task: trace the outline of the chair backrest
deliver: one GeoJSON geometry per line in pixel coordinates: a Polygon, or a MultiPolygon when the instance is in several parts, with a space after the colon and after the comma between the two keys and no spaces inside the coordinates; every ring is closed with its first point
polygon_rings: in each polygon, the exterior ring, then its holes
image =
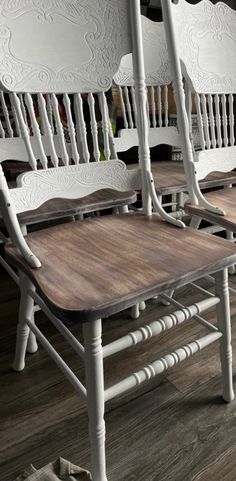
{"type": "MultiPolygon", "coordinates": [[[[49,114],[43,93],[49,93],[56,126],[60,132],[61,125],[58,121],[58,102],[56,94],[64,95],[65,107],[70,105],[70,95],[77,95],[75,106],[79,115],[81,107],[81,98],[76,93],[100,93],[102,98],[110,87],[122,56],[129,53],[133,54],[134,77],[137,111],[137,126],[139,138],[140,169],[130,172],[126,170],[125,164],[117,160],[112,161],[60,167],[23,174],[19,182],[20,188],[9,190],[2,171],[0,181],[1,209],[11,238],[15,242],[29,264],[33,267],[39,267],[40,263],[31,252],[20,231],[16,213],[33,209],[50,199],[57,197],[79,198],[102,188],[111,188],[123,191],[138,189],[142,190],[144,212],[151,216],[151,196],[157,210],[173,223],[183,226],[180,222],[174,220],[164,212],[156,196],[150,171],[150,157],[148,143],[148,124],[146,114],[146,97],[139,0],[69,0],[63,3],[56,0],[19,4],[10,0],[6,0],[0,9],[1,39],[0,89],[12,92],[12,101],[29,158],[33,167],[36,161],[31,145],[29,131],[19,94],[24,94],[24,100],[28,109],[31,126],[35,131],[42,155],[46,155],[33,110],[32,99],[28,92],[37,94],[42,116],[52,148],[55,148],[49,114]],[[22,35],[26,30],[28,35],[22,35]]],[[[66,157],[65,140],[61,134],[60,141],[61,155],[66,157]]],[[[71,126],[71,137],[75,135],[73,126],[71,126]]]]}
{"type": "MultiPolygon", "coordinates": [[[[148,97],[147,108],[147,113],[149,121],[149,146],[152,147],[162,144],[167,144],[172,146],[181,147],[181,140],[176,127],[170,126],[169,121],[169,107],[168,98],[172,91],[170,67],[163,22],[154,22],[142,15],[142,24],[144,55],[145,71],[145,77],[148,97]]],[[[124,126],[113,140],[116,152],[121,152],[138,145],[138,136],[136,128],[137,124],[137,107],[135,97],[133,72],[132,55],[128,54],[122,58],[119,69],[114,78],[114,82],[118,90],[122,116],[124,126]]]]}
{"type": "Polygon", "coordinates": [[[209,0],[202,0],[195,5],[191,5],[185,0],[174,1],[162,1],[162,6],[165,23],[169,53],[172,63],[173,76],[176,92],[176,102],[178,106],[178,114],[183,127],[182,132],[185,139],[185,167],[188,172],[187,176],[194,201],[200,201],[206,207],[219,213],[219,210],[207,203],[200,192],[198,181],[213,171],[228,172],[236,167],[236,159],[234,111],[236,86],[236,12],[222,2],[213,5],[209,0]],[[180,81],[182,73],[185,78],[189,91],[194,94],[201,142],[202,150],[193,154],[189,142],[188,135],[187,116],[184,112],[185,105],[182,85],[180,81]]]}

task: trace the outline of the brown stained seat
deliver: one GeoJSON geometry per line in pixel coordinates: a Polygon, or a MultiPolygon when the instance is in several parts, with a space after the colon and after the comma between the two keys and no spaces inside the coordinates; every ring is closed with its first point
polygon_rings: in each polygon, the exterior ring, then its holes
{"type": "Polygon", "coordinates": [[[191,215],[194,215],[210,222],[210,223],[217,224],[225,228],[225,229],[236,233],[236,191],[234,187],[227,189],[223,189],[211,192],[205,194],[205,198],[211,203],[215,206],[220,208],[224,210],[225,215],[219,215],[214,213],[207,210],[203,207],[198,205],[192,205],[187,203],[185,206],[185,211],[191,215]]]}
{"type": "MultiPolygon", "coordinates": [[[[179,161],[153,161],[152,164],[152,172],[156,188],[157,193],[160,195],[172,194],[180,192],[188,191],[185,174],[184,172],[183,163],[179,161]]],[[[226,173],[218,172],[213,172],[204,179],[199,183],[201,189],[205,189],[217,187],[236,183],[236,172],[230,172],[226,173]]],[[[129,169],[136,168],[138,164],[130,164],[128,167],[129,169]]]]}
{"type": "MultiPolygon", "coordinates": [[[[90,212],[112,208],[125,206],[134,203],[136,200],[136,192],[120,192],[109,189],[104,189],[77,200],[61,199],[53,199],[45,203],[37,209],[33,211],[29,211],[18,215],[19,221],[22,224],[32,224],[64,218],[71,216],[88,213],[90,212]]],[[[0,227],[4,227],[4,223],[0,213],[0,227]]]]}
{"type": "Polygon", "coordinates": [[[42,297],[56,315],[66,321],[86,321],[108,316],[141,301],[149,298],[161,291],[185,284],[195,279],[223,268],[236,261],[236,246],[216,237],[212,243],[212,236],[189,228],[178,229],[162,221],[156,213],[151,219],[141,214],[130,213],[114,216],[105,216],[98,218],[89,218],[84,221],[53,227],[27,235],[27,243],[34,253],[41,261],[42,265],[41,269],[31,269],[13,245],[7,244],[6,249],[7,260],[26,273],[36,286],[42,297]]]}

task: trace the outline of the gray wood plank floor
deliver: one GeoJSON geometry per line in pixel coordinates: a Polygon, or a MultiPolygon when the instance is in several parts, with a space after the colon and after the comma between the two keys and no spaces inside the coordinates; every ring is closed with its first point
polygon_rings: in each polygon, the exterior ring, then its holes
{"type": "MultiPolygon", "coordinates": [[[[152,383],[108,403],[106,409],[108,480],[113,481],[236,481],[236,402],[227,405],[221,401],[221,380],[217,344],[156,379],[152,383]]],[[[89,447],[87,431],[87,418],[85,405],[75,393],[58,369],[41,348],[36,354],[27,356],[27,366],[23,373],[16,373],[11,370],[15,338],[15,331],[19,298],[17,288],[5,273],[0,273],[0,326],[1,330],[0,351],[0,481],[12,481],[30,462],[38,468],[60,456],[89,469],[89,447]]],[[[191,321],[145,344],[123,352],[105,361],[106,386],[124,376],[137,367],[157,358],[171,348],[175,348],[205,332],[202,326],[191,321]]],[[[138,321],[131,320],[128,310],[104,322],[104,344],[133,328],[148,322],[169,311],[169,307],[160,306],[156,300],[151,300],[138,321]]],[[[42,314],[38,312],[37,317],[39,325],[72,368],[83,377],[82,364],[42,314]]],[[[188,288],[183,288],[176,296],[189,305],[200,296],[188,288]]],[[[234,354],[236,347],[236,295],[231,301],[234,354]]],[[[79,327],[75,327],[73,332],[80,337],[79,327]]],[[[233,355],[234,371],[236,375],[235,354],[233,355]]],[[[206,316],[211,321],[212,311],[206,316]]],[[[231,277],[231,283],[236,281],[231,277]]]]}

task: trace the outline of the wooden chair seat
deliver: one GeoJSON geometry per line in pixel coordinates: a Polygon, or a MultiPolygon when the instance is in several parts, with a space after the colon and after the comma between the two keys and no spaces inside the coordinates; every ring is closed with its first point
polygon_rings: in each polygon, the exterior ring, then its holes
{"type": "Polygon", "coordinates": [[[224,210],[225,215],[219,215],[214,213],[207,210],[203,207],[198,205],[192,205],[187,203],[185,206],[185,211],[191,215],[197,216],[210,222],[210,223],[217,224],[232,232],[236,232],[236,191],[235,186],[231,188],[218,190],[205,194],[205,198],[211,203],[216,206],[224,210]]]}
{"type": "Polygon", "coordinates": [[[37,287],[42,297],[56,315],[63,320],[76,321],[91,320],[107,316],[131,306],[135,303],[149,298],[161,291],[176,287],[229,265],[229,258],[232,257],[232,265],[236,260],[236,247],[220,238],[213,239],[210,235],[196,231],[190,228],[178,229],[162,221],[156,213],[151,219],[141,214],[129,213],[113,216],[105,216],[98,218],[89,218],[81,222],[60,225],[27,235],[26,239],[29,246],[42,263],[41,269],[31,269],[15,247],[11,243],[6,246],[7,260],[26,273],[37,287]]]}
{"type": "MultiPolygon", "coordinates": [[[[156,188],[157,193],[160,195],[174,194],[180,192],[187,192],[188,190],[186,181],[186,177],[184,171],[183,163],[179,161],[153,161],[152,164],[152,172],[156,188]]],[[[230,172],[226,173],[218,172],[213,172],[200,182],[201,189],[205,189],[217,187],[231,184],[236,183],[236,172],[230,172]]],[[[129,169],[136,168],[138,164],[130,164],[128,167],[129,169]]]]}
{"type": "MultiPolygon", "coordinates": [[[[67,217],[115,207],[119,207],[134,203],[136,200],[136,196],[135,192],[120,192],[109,189],[101,190],[80,199],[75,200],[63,199],[53,199],[45,203],[37,209],[33,211],[29,211],[18,215],[20,224],[28,225],[67,217]]],[[[4,222],[0,213],[0,227],[4,227],[4,222]]]]}

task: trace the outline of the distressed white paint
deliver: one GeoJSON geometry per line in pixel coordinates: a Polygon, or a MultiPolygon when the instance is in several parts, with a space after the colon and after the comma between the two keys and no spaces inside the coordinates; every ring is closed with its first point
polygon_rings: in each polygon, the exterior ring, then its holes
{"type": "Polygon", "coordinates": [[[112,79],[118,68],[122,55],[132,52],[132,42],[130,36],[130,5],[128,0],[98,0],[95,4],[94,0],[64,2],[63,0],[52,0],[48,3],[40,1],[29,0],[26,2],[6,0],[1,6],[2,26],[0,34],[0,48],[1,52],[0,73],[0,82],[2,89],[13,90],[17,92],[65,92],[69,93],[107,90],[111,84],[112,79]],[[62,31],[67,31],[66,41],[62,31]],[[22,31],[27,32],[27,35],[22,35],[22,31]]]}
{"type": "Polygon", "coordinates": [[[128,170],[125,164],[119,160],[101,162],[60,167],[37,171],[27,172],[17,178],[18,187],[8,190],[8,194],[10,199],[11,208],[14,208],[16,213],[22,212],[35,209],[47,201],[53,198],[66,198],[70,199],[81,198],[98,190],[107,188],[114,189],[121,191],[137,190],[141,190],[141,175],[140,170],[128,170]]]}

